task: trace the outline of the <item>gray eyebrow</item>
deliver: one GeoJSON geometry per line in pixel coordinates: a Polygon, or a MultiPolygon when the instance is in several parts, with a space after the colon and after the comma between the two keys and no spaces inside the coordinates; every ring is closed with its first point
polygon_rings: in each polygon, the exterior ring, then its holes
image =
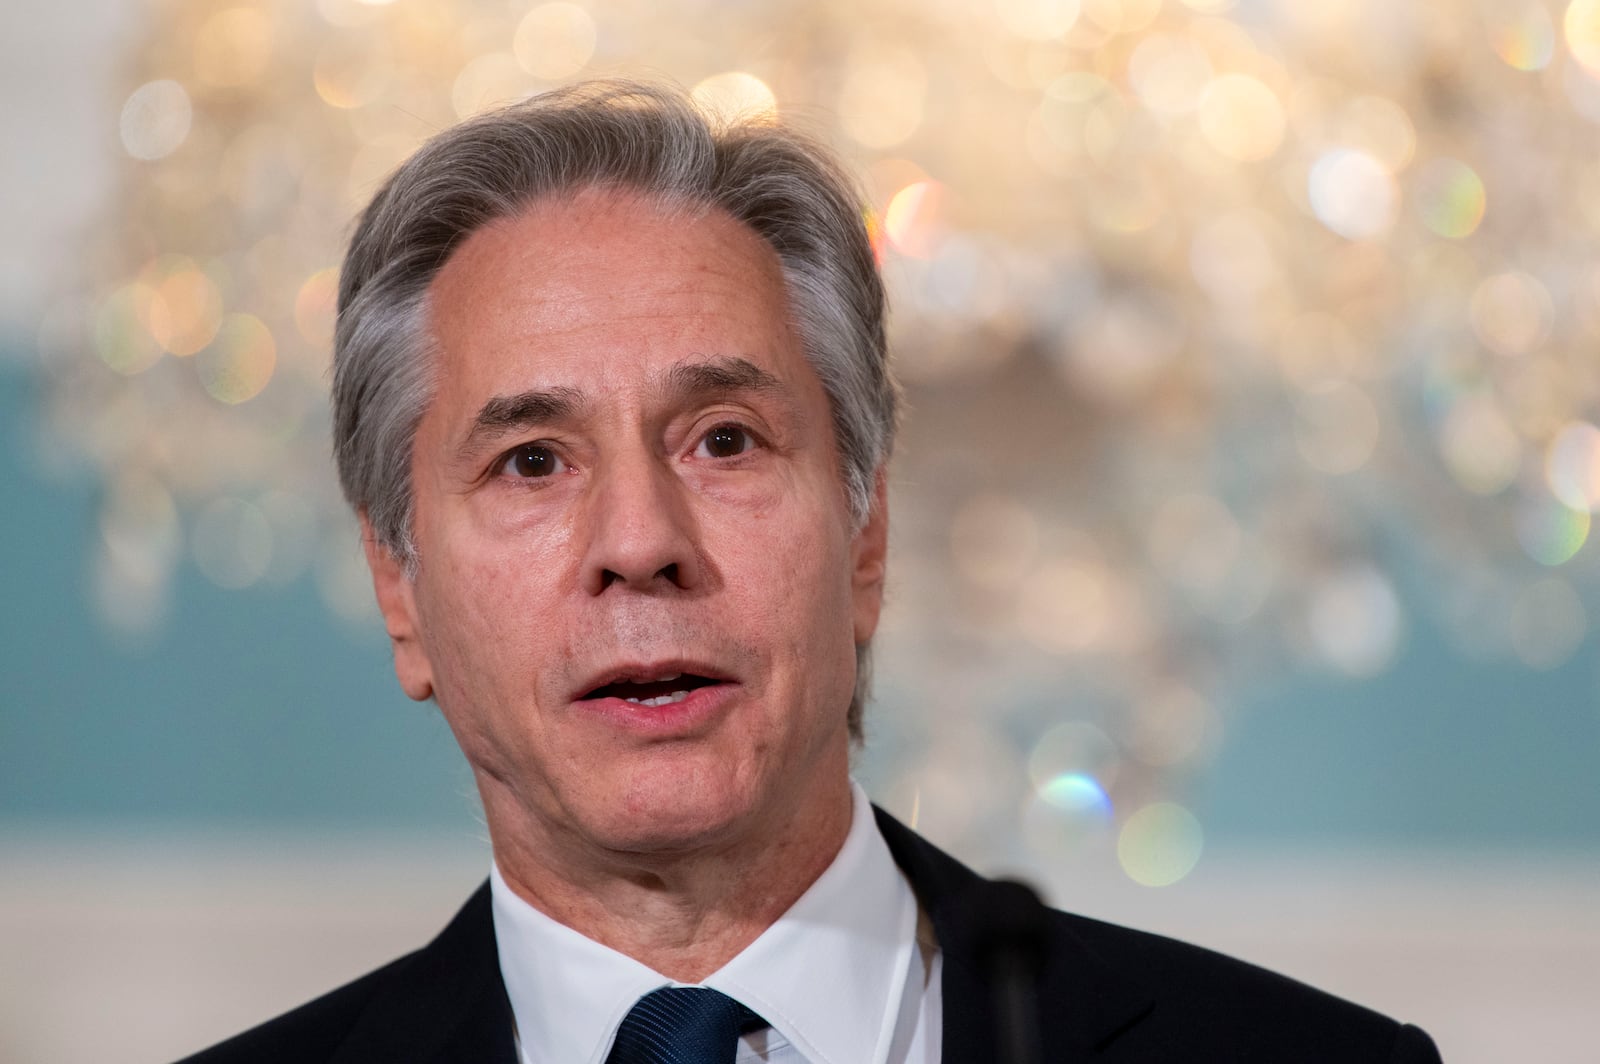
{"type": "Polygon", "coordinates": [[[459,449],[459,453],[465,458],[474,454],[484,440],[536,425],[573,418],[587,404],[584,396],[576,389],[565,387],[557,388],[533,390],[511,395],[494,396],[484,403],[475,417],[471,428],[459,449]]]}
{"type": "Polygon", "coordinates": [[[787,396],[789,390],[779,378],[744,358],[732,356],[719,356],[706,361],[681,362],[671,367],[665,374],[665,383],[669,391],[679,396],[699,396],[708,394],[748,392],[787,396]]]}
{"type": "MultiPolygon", "coordinates": [[[[485,441],[538,425],[579,418],[588,405],[588,398],[578,389],[563,386],[492,397],[482,405],[457,452],[464,461],[474,457],[485,441]]],[[[782,379],[742,357],[718,356],[707,360],[677,363],[666,370],[661,378],[666,392],[679,402],[721,395],[753,392],[778,397],[797,416],[801,409],[782,379]]]]}

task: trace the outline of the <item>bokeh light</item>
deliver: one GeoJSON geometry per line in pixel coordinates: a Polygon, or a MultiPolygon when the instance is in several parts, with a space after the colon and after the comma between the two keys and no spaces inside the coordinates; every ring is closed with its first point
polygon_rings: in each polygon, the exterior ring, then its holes
{"type": "Polygon", "coordinates": [[[1546,479],[1551,490],[1560,501],[1572,509],[1591,513],[1600,508],[1600,428],[1589,422],[1579,421],[1566,426],[1550,445],[1546,462],[1546,479]]]}
{"type": "Polygon", "coordinates": [[[1310,171],[1308,196],[1316,218],[1334,232],[1351,240],[1374,239],[1387,233],[1393,225],[1398,208],[1398,192],[1390,172],[1373,155],[1358,150],[1342,148],[1327,152],[1317,160],[1310,171]]]}
{"type": "Polygon", "coordinates": [[[391,74],[388,58],[382,50],[359,38],[351,39],[338,38],[326,43],[319,53],[313,73],[313,84],[320,98],[329,105],[341,109],[359,108],[377,99],[388,88],[391,74]]]}
{"type": "Polygon", "coordinates": [[[96,559],[93,588],[96,606],[113,631],[127,637],[147,636],[169,609],[171,577],[182,549],[183,539],[177,503],[165,485],[150,474],[135,469],[127,471],[110,492],[100,516],[101,548],[96,559]]]}
{"type": "Polygon", "coordinates": [[[1600,75],[1600,0],[1571,0],[1566,9],[1563,21],[1563,30],[1567,45],[1575,60],[1593,74],[1600,75]]]}
{"type": "Polygon", "coordinates": [[[161,482],[148,475],[133,472],[110,496],[100,518],[100,532],[104,545],[118,568],[133,575],[142,582],[151,583],[171,572],[182,542],[178,511],[172,495],[161,482]]]}
{"type": "Polygon", "coordinates": [[[181,84],[168,78],[145,83],[129,95],[123,107],[120,126],[122,143],[129,155],[136,159],[151,161],[161,159],[175,151],[188,137],[193,119],[193,109],[189,94],[181,84]]]}
{"type": "Polygon", "coordinates": [[[99,307],[95,320],[94,345],[97,354],[106,365],[120,374],[131,375],[141,373],[153,366],[164,354],[163,348],[150,332],[150,316],[156,293],[147,284],[135,283],[121,287],[107,297],[99,307]]]}
{"type": "Polygon", "coordinates": [[[1571,560],[1584,545],[1590,532],[1592,520],[1588,510],[1574,509],[1555,499],[1546,496],[1541,492],[1532,499],[1524,500],[1514,513],[1517,538],[1529,557],[1546,566],[1559,566],[1571,560]]]}
{"type": "Polygon", "coordinates": [[[768,85],[755,75],[741,71],[730,71],[708,77],[694,86],[691,97],[707,113],[729,119],[775,114],[778,109],[776,96],[768,85]]]}
{"type": "Polygon", "coordinates": [[[1054,777],[1039,788],[1038,793],[1040,798],[1068,814],[1086,819],[1104,820],[1113,812],[1110,799],[1097,780],[1090,776],[1078,773],[1068,773],[1054,777]]]}
{"type": "Polygon", "coordinates": [[[1247,74],[1231,73],[1217,78],[1207,86],[1200,100],[1198,118],[1201,131],[1213,148],[1232,159],[1243,161],[1254,161],[1270,157],[1283,141],[1286,119],[1282,105],[1271,89],[1259,80],[1247,74]]]}
{"type": "Polygon", "coordinates": [[[318,351],[331,353],[336,317],[338,270],[334,266],[315,272],[303,282],[296,295],[294,309],[295,322],[302,338],[318,351]]]}
{"type": "Polygon", "coordinates": [[[1128,817],[1119,834],[1117,846],[1118,859],[1128,877],[1141,885],[1159,887],[1175,884],[1190,874],[1200,859],[1204,840],[1201,825],[1192,813],[1181,805],[1170,802],[1156,802],[1141,808],[1128,817]]]}
{"type": "Polygon", "coordinates": [[[156,258],[141,273],[141,279],[151,288],[146,323],[152,338],[167,352],[180,357],[193,355],[211,342],[220,327],[223,308],[220,290],[211,278],[186,257],[169,255],[156,258]]]}
{"type": "Polygon", "coordinates": [[[506,105],[533,92],[537,85],[510,52],[493,51],[476,56],[461,68],[452,84],[450,97],[455,117],[465,118],[506,105]]]}
{"type": "Polygon", "coordinates": [[[1438,159],[1430,163],[1418,174],[1414,193],[1416,207],[1425,225],[1439,236],[1458,239],[1469,236],[1476,231],[1483,218],[1487,203],[1486,191],[1476,171],[1466,164],[1452,159],[1438,159]]]}
{"type": "Polygon", "coordinates": [[[242,403],[257,396],[271,379],[276,366],[276,344],[270,329],[258,318],[245,312],[227,315],[220,326],[215,341],[197,356],[197,366],[204,388],[213,398],[230,405],[242,403]]]}
{"type": "Polygon", "coordinates": [[[1029,39],[1043,41],[1060,38],[1073,28],[1080,15],[1080,0],[994,0],[995,9],[1002,25],[1010,32],[1029,39]]]}
{"type": "Polygon", "coordinates": [[[1115,781],[1118,762],[1118,747],[1099,727],[1085,721],[1069,720],[1053,726],[1040,737],[1029,755],[1027,765],[1029,778],[1038,792],[1066,808],[1079,804],[1087,785],[1100,794],[1094,804],[1105,805],[1104,787],[1115,781]]]}
{"type": "Polygon", "coordinates": [[[1556,40],[1555,25],[1545,4],[1536,0],[1502,0],[1484,8],[1487,31],[1491,45],[1497,55],[1510,66],[1521,71],[1536,71],[1545,69],[1553,57],[1556,40]]]}
{"type": "Polygon", "coordinates": [[[1128,78],[1140,100],[1154,112],[1164,115],[1178,115],[1195,110],[1211,83],[1212,67],[1203,49],[1189,38],[1173,35],[1153,34],[1140,41],[1128,61],[1128,78]]]}
{"type": "Polygon", "coordinates": [[[1346,674],[1365,677],[1378,674],[1391,662],[1398,649],[1403,629],[1400,602],[1392,584],[1384,574],[1372,567],[1357,564],[1330,573],[1316,585],[1308,604],[1307,623],[1313,650],[1323,662],[1346,674]]]}
{"type": "Polygon", "coordinates": [[[553,81],[571,77],[583,70],[594,54],[598,32],[594,19],[585,9],[574,3],[556,2],[538,5],[527,12],[516,26],[511,50],[523,70],[539,79],[553,81]]]}
{"type": "Polygon", "coordinates": [[[1048,859],[1069,860],[1085,845],[1096,841],[1106,833],[1112,822],[1112,803],[1106,792],[1095,778],[1082,774],[1063,774],[1048,781],[1031,795],[1023,809],[1020,834],[1031,850],[1048,859]]]}
{"type": "Polygon", "coordinates": [[[894,194],[884,215],[883,223],[884,231],[892,247],[903,254],[918,258],[926,258],[936,250],[941,233],[942,213],[945,198],[942,188],[935,182],[923,180],[911,183],[894,194]]]}

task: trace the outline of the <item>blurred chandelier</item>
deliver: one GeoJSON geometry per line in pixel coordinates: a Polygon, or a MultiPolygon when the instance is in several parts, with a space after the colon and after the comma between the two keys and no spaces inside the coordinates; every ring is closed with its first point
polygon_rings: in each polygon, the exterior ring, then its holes
{"type": "Polygon", "coordinates": [[[44,315],[53,425],[98,469],[106,486],[96,590],[104,617],[128,632],[160,623],[175,568],[185,556],[225,588],[314,577],[341,615],[366,617],[371,597],[329,465],[325,404],[336,265],[351,218],[389,171],[432,133],[469,114],[577,78],[607,74],[672,77],[719,112],[772,110],[824,132],[862,171],[894,306],[893,346],[911,410],[896,470],[895,559],[881,673],[883,701],[924,707],[880,723],[905,734],[893,773],[962,832],[1023,809],[1023,829],[1048,836],[1115,810],[1124,830],[1148,813],[1146,848],[1121,855],[1134,878],[1168,882],[1195,827],[1172,799],[1214,743],[1232,692],[1263,665],[1308,661],[1359,677],[1381,672],[1401,647],[1409,608],[1425,611],[1466,653],[1553,667],[1585,639],[1594,550],[1583,551],[1600,497],[1600,267],[1586,249],[1600,230],[1600,1],[991,0],[424,2],[163,0],[131,65],[119,126],[126,162],[82,288],[44,315]],[[981,792],[985,769],[1030,780],[1027,793],[981,792]]]}

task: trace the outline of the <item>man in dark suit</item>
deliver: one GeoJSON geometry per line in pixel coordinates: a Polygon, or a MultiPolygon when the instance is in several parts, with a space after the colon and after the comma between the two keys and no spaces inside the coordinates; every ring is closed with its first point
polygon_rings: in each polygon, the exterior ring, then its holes
{"type": "Polygon", "coordinates": [[[883,587],[887,534],[885,474],[897,402],[885,355],[883,290],[858,197],[826,152],[773,122],[710,124],[679,94],[618,82],[558,91],[441,133],[390,178],[361,218],[341,276],[334,384],[335,445],[344,490],[358,513],[402,688],[439,704],[476,776],[495,857],[490,879],[431,946],[193,1059],[197,1061],[784,1062],[791,1064],[924,1064],[935,1061],[1437,1061],[1425,1034],[1290,981],[1193,947],[1039,908],[1014,888],[982,880],[870,805],[848,776],[883,587]]]}

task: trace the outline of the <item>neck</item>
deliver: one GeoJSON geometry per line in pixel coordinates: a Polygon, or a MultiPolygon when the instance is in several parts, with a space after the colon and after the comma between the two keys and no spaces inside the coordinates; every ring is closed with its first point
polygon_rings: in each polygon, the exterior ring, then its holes
{"type": "Polygon", "coordinates": [[[492,811],[488,816],[492,845],[502,877],[518,896],[553,919],[675,981],[696,984],[726,964],[787,911],[833,861],[850,830],[853,797],[847,777],[822,800],[799,803],[733,839],[677,852],[622,852],[605,850],[562,832],[499,831],[492,811]]]}

